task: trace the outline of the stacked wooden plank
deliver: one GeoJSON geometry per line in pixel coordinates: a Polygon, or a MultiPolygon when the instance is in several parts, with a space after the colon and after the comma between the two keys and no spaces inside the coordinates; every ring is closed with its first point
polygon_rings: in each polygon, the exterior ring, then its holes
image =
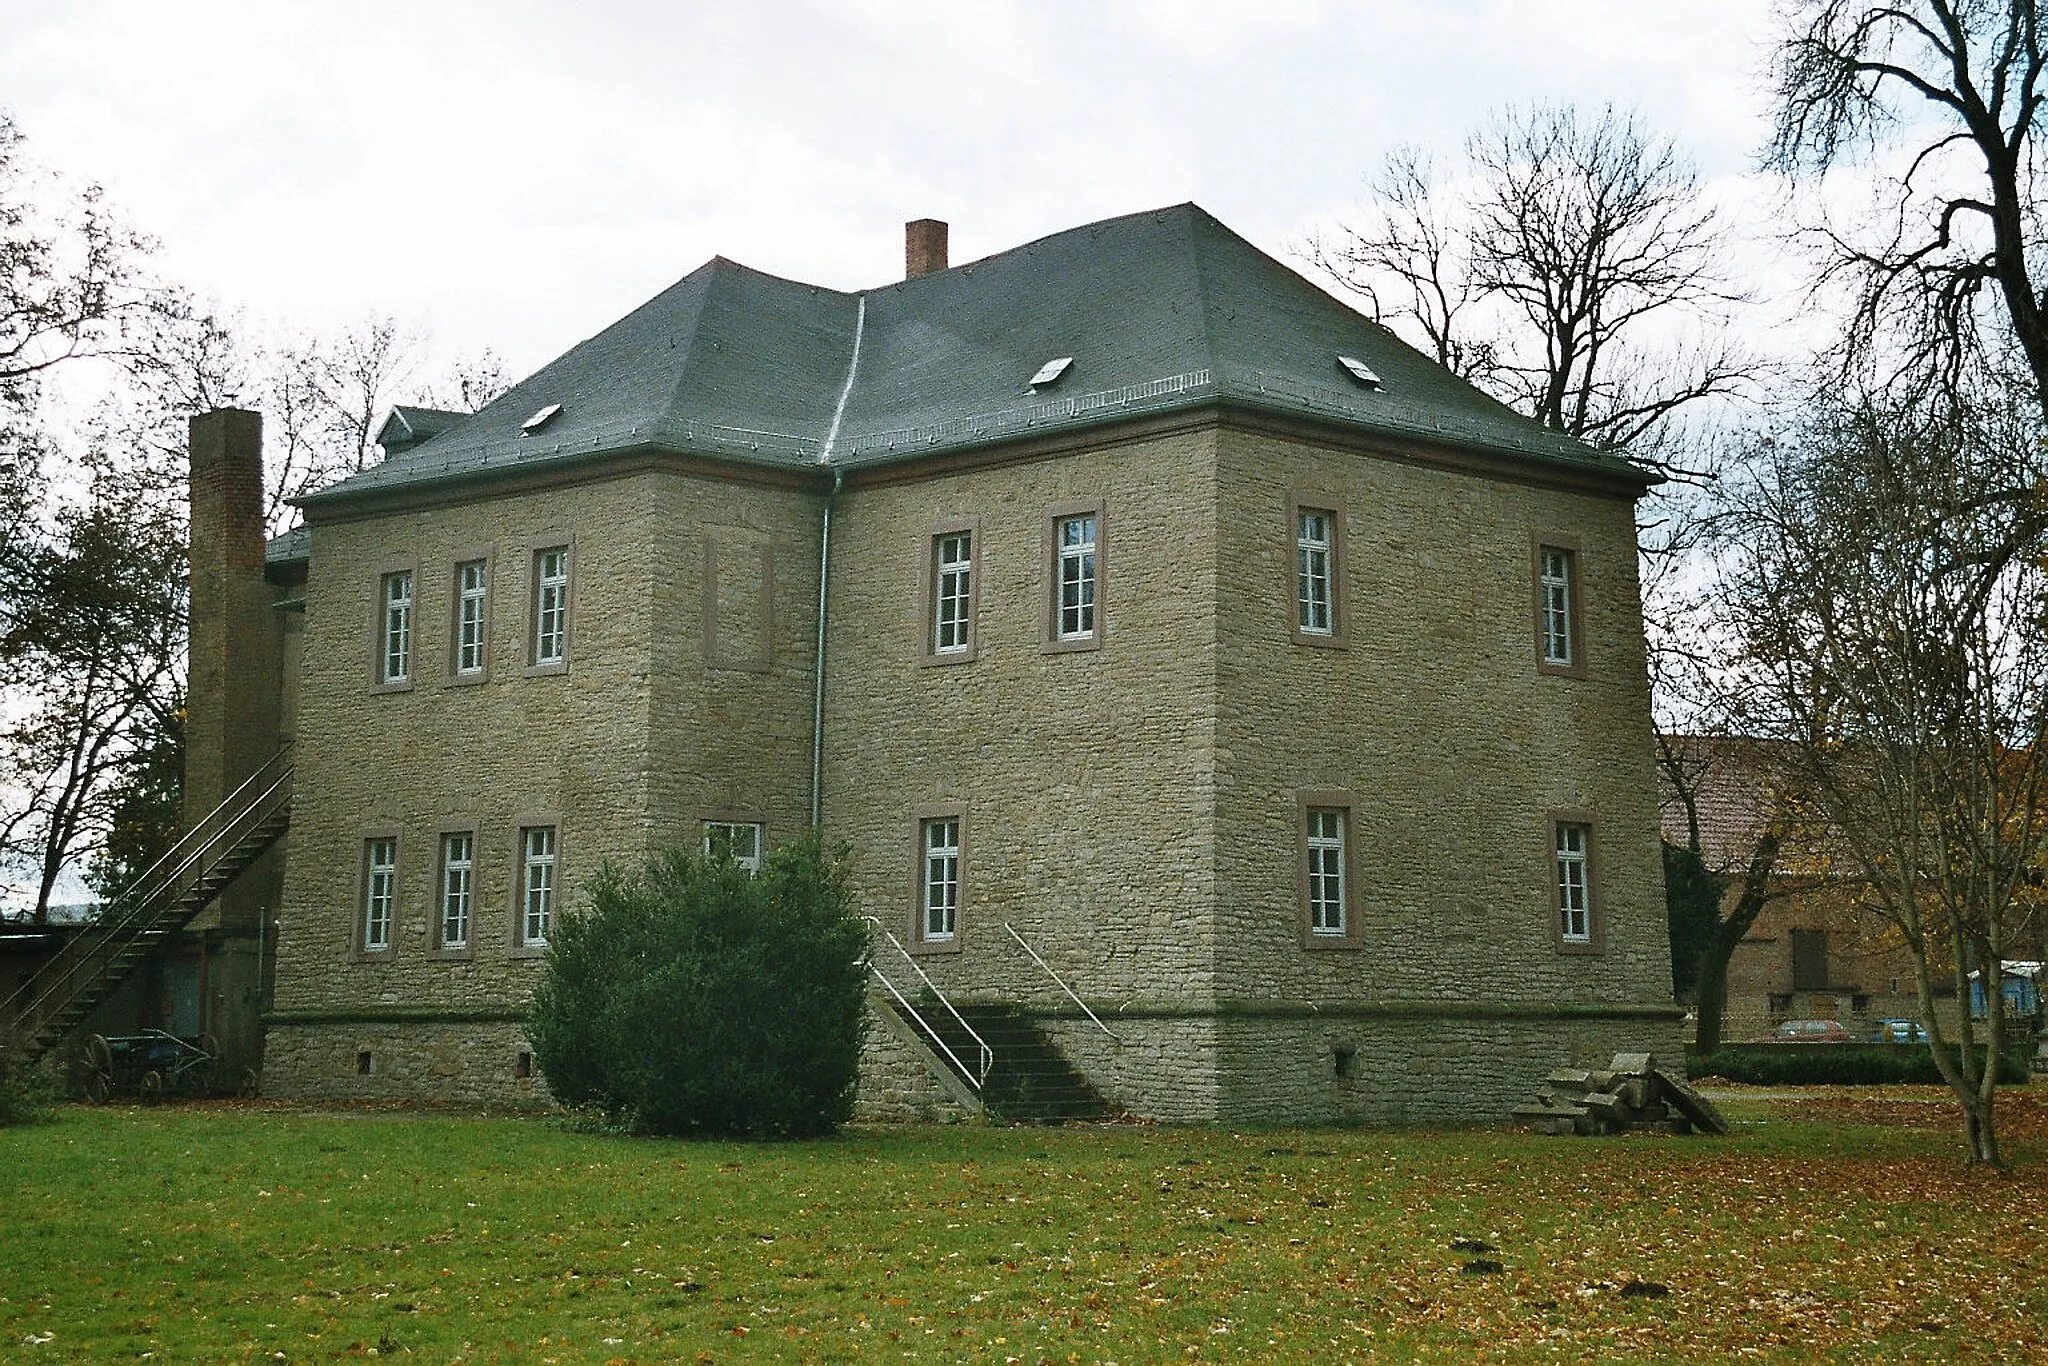
{"type": "Polygon", "coordinates": [[[1652,1054],[1619,1052],[1606,1069],[1560,1069],[1549,1074],[1541,1099],[1513,1111],[1514,1120],[1539,1132],[1560,1135],[1607,1135],[1631,1132],[1691,1133],[1696,1130],[1725,1135],[1728,1126],[1710,1102],[1687,1083],[1682,1074],[1658,1065],[1652,1054]]]}

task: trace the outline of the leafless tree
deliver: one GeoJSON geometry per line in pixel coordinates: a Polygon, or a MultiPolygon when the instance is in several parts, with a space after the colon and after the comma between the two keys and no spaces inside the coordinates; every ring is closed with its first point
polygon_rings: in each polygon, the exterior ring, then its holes
{"type": "Polygon", "coordinates": [[[1435,359],[1543,423],[1605,448],[1626,448],[1649,463],[1683,470],[1664,438],[1674,416],[1705,400],[1745,392],[1759,367],[1727,342],[1720,322],[1741,297],[1722,277],[1725,231],[1695,172],[1673,143],[1648,133],[1636,117],[1609,108],[1588,120],[1570,106],[1505,110],[1467,138],[1462,163],[1447,179],[1419,150],[1397,149],[1370,182],[1375,200],[1358,220],[1309,245],[1311,260],[1365,300],[1376,317],[1414,326],[1435,359]]]}
{"type": "Polygon", "coordinates": [[[1934,1037],[1936,1062],[1961,1103],[1972,1161],[1999,1162],[1992,1102],[2005,1031],[2000,967],[2015,947],[2038,936],[2039,884],[2048,812],[2048,564],[2005,553],[2018,510],[1994,492],[2026,477],[2044,430],[2030,403],[2015,406],[1999,384],[1984,384],[1967,393],[1917,401],[1820,400],[1761,457],[1731,494],[1721,586],[1741,648],[1735,667],[1746,685],[1741,729],[1760,740],[1756,753],[1812,811],[1817,832],[1805,856],[1854,886],[1862,908],[1888,922],[1913,961],[1920,1010],[1934,1037]],[[1937,977],[1968,1003],[1974,974],[1991,1006],[1981,1028],[1962,1008],[1954,1053],[1933,1005],[1937,977]]]}
{"type": "Polygon", "coordinates": [[[1893,379],[1958,387],[1983,358],[2010,343],[2021,354],[2035,400],[2048,414],[2048,296],[2043,293],[2042,133],[2048,45],[2037,0],[1800,0],[1785,7],[1789,30],[1776,53],[1775,126],[1769,161],[1792,174],[1818,176],[1882,147],[1903,143],[1903,169],[1881,183],[1879,212],[1857,216],[1852,226],[1822,225],[1829,277],[1852,285],[1854,300],[1845,358],[1884,365],[1893,379]]]}

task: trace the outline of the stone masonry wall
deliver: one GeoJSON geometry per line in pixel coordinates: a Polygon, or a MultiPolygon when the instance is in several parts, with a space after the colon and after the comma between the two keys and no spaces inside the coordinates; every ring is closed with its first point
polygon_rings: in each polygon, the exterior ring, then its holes
{"type": "MultiPolygon", "coordinates": [[[[902,939],[911,940],[920,814],[951,807],[965,826],[958,952],[927,954],[921,964],[946,991],[1014,999],[1050,984],[1002,929],[1008,921],[1080,992],[1124,997],[1137,993],[1206,996],[1211,989],[1214,826],[1211,800],[1214,726],[1213,427],[1047,458],[854,488],[841,499],[835,531],[826,728],[825,833],[852,841],[862,906],[902,939]],[[1051,508],[1100,500],[1101,644],[1094,650],[1046,651],[1052,588],[1051,508]],[[936,527],[970,524],[977,540],[976,650],[970,662],[927,664],[932,539],[936,527]]],[[[887,952],[879,960],[911,992],[919,986],[887,952]]]]}
{"type": "Polygon", "coordinates": [[[644,850],[649,778],[650,565],[667,539],[648,475],[314,526],[302,645],[296,786],[272,1018],[393,1008],[518,1009],[529,995],[540,960],[514,951],[512,939],[522,825],[557,825],[560,906],[605,858],[638,858],[644,850]],[[568,667],[536,676],[527,669],[534,549],[572,545],[568,667]],[[372,686],[373,627],[381,574],[405,566],[415,570],[413,686],[398,692],[372,686]],[[471,949],[447,955],[434,949],[440,835],[454,825],[472,825],[477,836],[471,949]],[[481,556],[489,557],[488,678],[475,684],[450,682],[456,563],[481,556]],[[399,838],[398,893],[391,952],[372,961],[357,952],[364,839],[375,832],[399,838]]]}
{"type": "Polygon", "coordinates": [[[267,1040],[261,1092],[267,1097],[345,1102],[420,1101],[468,1107],[549,1108],[554,1104],[537,1072],[519,1076],[521,1054],[531,1054],[520,1025],[509,1022],[406,1022],[273,1025],[267,1040]]]}
{"type": "Polygon", "coordinates": [[[854,1119],[860,1123],[955,1123],[977,1118],[941,1084],[925,1056],[888,1027],[883,1012],[871,1002],[867,1009],[867,1027],[860,1059],[860,1072],[854,1119]]]}
{"type": "Polygon", "coordinates": [[[1556,1067],[1605,1065],[1617,1051],[1648,1051],[1683,1072],[1684,1056],[1675,1018],[1566,1020],[1388,1016],[1356,1018],[1232,1018],[1218,1024],[1226,1081],[1219,1120],[1228,1123],[1364,1123],[1377,1126],[1492,1127],[1505,1124],[1514,1107],[1537,1097],[1544,1076],[1556,1067]]]}
{"type": "Polygon", "coordinates": [[[697,845],[706,819],[761,823],[767,849],[803,836],[809,825],[810,749],[820,496],[802,491],[671,474],[656,479],[650,488],[661,539],[649,562],[652,594],[652,706],[649,761],[649,842],[657,846],[678,838],[697,845]]]}
{"type": "Polygon", "coordinates": [[[1219,761],[1219,975],[1229,995],[1248,1002],[1449,1001],[1670,1005],[1669,967],[1632,511],[1628,499],[1556,490],[1226,428],[1219,458],[1220,522],[1240,532],[1222,542],[1219,761]],[[1305,852],[1300,793],[1350,793],[1350,914],[1357,920],[1355,948],[1306,948],[1300,872],[1305,852]],[[1289,494],[1312,506],[1338,505],[1345,522],[1337,563],[1342,649],[1294,643],[1295,549],[1289,494]],[[1547,816],[1568,809],[1593,823],[1593,907],[1604,928],[1604,952],[1561,953],[1552,935],[1553,868],[1547,816]],[[1534,543],[1561,538],[1576,548],[1585,677],[1539,673],[1536,661],[1534,543]]]}

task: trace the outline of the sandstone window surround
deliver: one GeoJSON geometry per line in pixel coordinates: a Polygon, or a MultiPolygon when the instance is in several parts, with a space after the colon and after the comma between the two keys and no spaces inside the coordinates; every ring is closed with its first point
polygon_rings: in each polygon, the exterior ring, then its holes
{"type": "Polygon", "coordinates": [[[1046,604],[1042,649],[1048,653],[1092,650],[1099,647],[1106,627],[1106,590],[1107,544],[1102,500],[1098,498],[1053,504],[1046,512],[1046,604]]]}
{"type": "Polygon", "coordinates": [[[488,550],[477,550],[461,556],[452,566],[453,589],[449,637],[448,681],[457,684],[476,684],[489,680],[492,556],[488,550]]]}
{"type": "Polygon", "coordinates": [[[363,831],[360,846],[357,913],[351,947],[351,959],[364,962],[389,962],[396,954],[400,836],[396,828],[375,828],[363,831]]]}
{"type": "Polygon", "coordinates": [[[979,555],[981,548],[981,518],[971,517],[938,523],[931,528],[926,543],[922,615],[923,664],[945,665],[971,662],[978,654],[979,555]]]}
{"type": "Polygon", "coordinates": [[[1327,648],[1344,648],[1348,642],[1345,534],[1345,520],[1342,500],[1326,490],[1298,489],[1289,494],[1288,506],[1290,586],[1293,603],[1290,615],[1292,640],[1299,645],[1327,648]]]}
{"type": "Polygon", "coordinates": [[[535,541],[530,553],[530,581],[527,606],[528,636],[526,655],[527,673],[533,675],[564,672],[568,667],[573,642],[575,594],[575,545],[568,536],[554,536],[535,541]]]}
{"type": "Polygon", "coordinates": [[[1598,878],[1599,864],[1595,822],[1590,812],[1575,809],[1550,812],[1547,822],[1552,937],[1559,953],[1597,955],[1604,952],[1604,929],[1598,878]]]}
{"type": "Polygon", "coordinates": [[[468,957],[472,949],[476,899],[477,827],[473,824],[443,826],[439,833],[439,851],[433,923],[433,948],[436,953],[452,957],[468,957]]]}
{"type": "Polygon", "coordinates": [[[917,858],[913,880],[910,950],[927,953],[958,952],[960,948],[967,854],[964,808],[956,804],[925,809],[917,813],[916,840],[917,858]]]}
{"type": "Polygon", "coordinates": [[[1575,538],[1539,533],[1532,540],[1531,572],[1534,589],[1534,621],[1536,656],[1539,672],[1577,678],[1585,678],[1579,545],[1575,538]]]}
{"type": "Polygon", "coordinates": [[[730,857],[734,863],[754,874],[761,873],[765,846],[765,828],[763,822],[733,818],[706,818],[702,824],[702,851],[707,859],[730,857]]]}
{"type": "Polygon", "coordinates": [[[416,603],[419,578],[416,560],[388,562],[378,568],[370,631],[370,682],[373,690],[385,692],[409,690],[414,682],[416,603]]]}
{"type": "Polygon", "coordinates": [[[522,817],[518,823],[517,865],[513,885],[516,889],[516,901],[511,919],[510,955],[517,957],[538,956],[546,950],[554,922],[562,853],[559,822],[551,813],[522,817]]]}
{"type": "Polygon", "coordinates": [[[1362,944],[1356,900],[1354,812],[1359,802],[1353,793],[1345,790],[1313,789],[1297,791],[1295,804],[1297,921],[1303,947],[1311,950],[1356,949],[1362,944]]]}

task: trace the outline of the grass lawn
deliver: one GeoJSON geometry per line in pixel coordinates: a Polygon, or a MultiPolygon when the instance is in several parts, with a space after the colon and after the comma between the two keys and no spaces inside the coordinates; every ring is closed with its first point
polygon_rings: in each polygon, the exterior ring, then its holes
{"type": "Polygon", "coordinates": [[[631,1139],[574,1133],[552,1121],[226,1104],[60,1111],[54,1123],[0,1132],[0,1360],[314,1360],[396,1354],[429,1361],[1025,1360],[1667,1359],[2042,1359],[2048,1344],[2048,1086],[2007,1097],[2004,1126],[2014,1168],[2001,1176],[1964,1169],[1953,1109],[1926,1088],[1761,1094],[1729,1104],[1732,1138],[1557,1139],[1487,1132],[1219,1131],[1150,1128],[862,1130],[817,1143],[758,1146],[631,1139]],[[1498,1250],[1454,1250],[1467,1237],[1498,1250]]]}

